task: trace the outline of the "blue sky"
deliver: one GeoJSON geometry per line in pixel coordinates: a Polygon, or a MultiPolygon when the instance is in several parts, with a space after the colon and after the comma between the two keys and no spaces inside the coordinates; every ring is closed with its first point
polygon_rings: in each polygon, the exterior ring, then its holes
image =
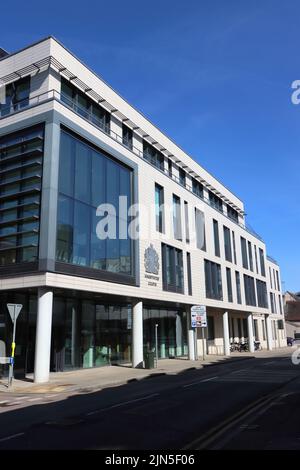
{"type": "Polygon", "coordinates": [[[293,291],[300,290],[300,252],[299,248],[300,216],[299,178],[300,174],[300,105],[296,106],[291,103],[291,83],[300,77],[300,56],[299,52],[300,32],[300,2],[296,0],[250,0],[186,0],[116,1],[112,2],[87,0],[76,7],[75,2],[54,0],[42,11],[40,1],[23,2],[15,0],[12,6],[6,3],[1,6],[0,46],[12,52],[50,34],[55,36],[202,165],[211,172],[244,201],[249,224],[264,238],[269,252],[280,264],[285,289],[293,291]]]}

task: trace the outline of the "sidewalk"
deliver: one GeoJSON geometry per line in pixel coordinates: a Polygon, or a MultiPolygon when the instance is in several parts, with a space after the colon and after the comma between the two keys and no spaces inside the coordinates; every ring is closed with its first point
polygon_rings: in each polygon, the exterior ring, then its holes
{"type": "Polygon", "coordinates": [[[50,381],[45,384],[35,384],[33,381],[33,374],[28,375],[25,380],[14,380],[11,388],[7,389],[7,378],[0,380],[0,393],[59,393],[67,393],[72,392],[83,393],[128,383],[132,381],[139,380],[160,375],[171,375],[185,372],[190,369],[199,369],[216,364],[233,362],[245,360],[254,357],[266,358],[281,355],[292,352],[294,348],[282,348],[271,351],[258,351],[254,353],[245,352],[243,353],[232,353],[230,357],[209,355],[204,359],[193,361],[186,359],[162,359],[158,361],[158,367],[154,369],[133,369],[130,365],[114,366],[108,366],[100,368],[84,369],[79,370],[55,373],[50,373],[50,381]]]}

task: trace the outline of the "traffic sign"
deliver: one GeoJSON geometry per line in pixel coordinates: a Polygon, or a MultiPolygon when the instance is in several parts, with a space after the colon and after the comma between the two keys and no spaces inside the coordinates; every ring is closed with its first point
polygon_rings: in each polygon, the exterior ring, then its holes
{"type": "Polygon", "coordinates": [[[17,319],[22,309],[23,305],[21,304],[7,304],[7,307],[13,323],[13,335],[11,349],[10,366],[9,371],[8,384],[9,388],[11,386],[13,377],[14,359],[16,345],[15,341],[16,333],[16,325],[17,319]]]}
{"type": "Polygon", "coordinates": [[[207,327],[207,325],[206,306],[200,305],[196,305],[191,307],[191,326],[194,328],[202,327],[207,327]]]}
{"type": "Polygon", "coordinates": [[[21,304],[7,304],[7,307],[13,323],[16,321],[22,309],[23,305],[21,304]]]}

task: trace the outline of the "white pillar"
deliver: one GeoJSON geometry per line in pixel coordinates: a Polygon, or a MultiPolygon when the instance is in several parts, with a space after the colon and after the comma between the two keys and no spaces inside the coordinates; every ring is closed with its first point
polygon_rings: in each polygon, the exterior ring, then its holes
{"type": "Polygon", "coordinates": [[[190,326],[189,325],[188,334],[188,352],[189,360],[195,360],[195,336],[194,329],[190,326]]]}
{"type": "Polygon", "coordinates": [[[228,312],[224,312],[223,315],[223,337],[224,351],[224,355],[226,356],[230,356],[230,348],[229,329],[228,316],[228,312]]]}
{"type": "Polygon", "coordinates": [[[273,348],[272,342],[273,344],[272,336],[272,332],[270,316],[269,315],[265,315],[266,332],[267,340],[267,344],[268,350],[272,350],[273,348]]]}
{"type": "Polygon", "coordinates": [[[133,305],[133,309],[132,332],[132,368],[143,368],[143,303],[140,301],[133,305]]]}
{"type": "Polygon", "coordinates": [[[255,348],[254,347],[254,342],[253,325],[253,319],[252,314],[248,314],[247,320],[248,330],[248,340],[249,350],[250,352],[254,352],[255,348]]]}
{"type": "Polygon", "coordinates": [[[45,288],[39,288],[38,291],[37,314],[36,339],[35,352],[34,375],[34,382],[39,383],[49,382],[50,361],[51,345],[52,320],[53,292],[45,288]]]}
{"type": "Polygon", "coordinates": [[[191,313],[189,308],[187,311],[187,321],[188,341],[188,356],[189,360],[195,360],[195,343],[194,328],[192,328],[191,323],[191,313]]]}

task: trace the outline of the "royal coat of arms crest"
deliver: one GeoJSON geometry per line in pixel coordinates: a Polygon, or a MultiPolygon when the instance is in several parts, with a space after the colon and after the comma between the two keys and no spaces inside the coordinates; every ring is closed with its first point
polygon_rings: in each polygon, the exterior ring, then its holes
{"type": "Polygon", "coordinates": [[[159,258],[158,254],[152,244],[150,244],[150,246],[145,250],[144,257],[144,263],[146,272],[149,273],[153,274],[158,275],[159,271],[159,258]]]}

